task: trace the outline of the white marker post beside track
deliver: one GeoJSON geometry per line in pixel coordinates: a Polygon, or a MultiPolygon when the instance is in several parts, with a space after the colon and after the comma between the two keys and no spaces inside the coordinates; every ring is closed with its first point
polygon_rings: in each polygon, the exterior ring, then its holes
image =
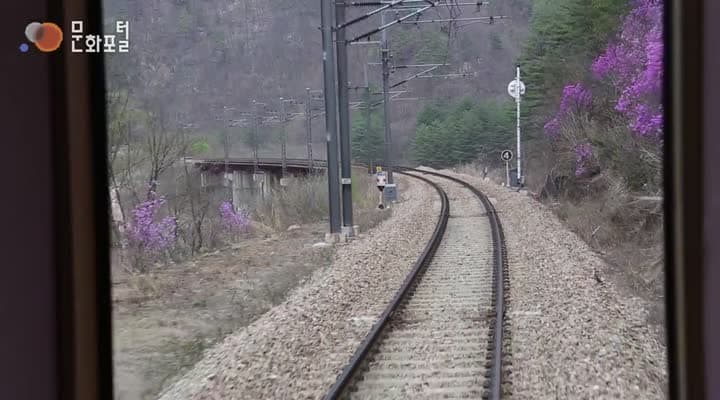
{"type": "Polygon", "coordinates": [[[387,184],[387,174],[384,170],[383,172],[378,166],[378,170],[376,174],[376,185],[380,192],[380,202],[378,208],[382,209],[386,208],[385,201],[384,190],[387,184]]]}
{"type": "Polygon", "coordinates": [[[510,188],[510,173],[509,162],[513,159],[513,155],[512,151],[508,150],[504,150],[501,154],[501,158],[504,162],[505,160],[506,168],[506,186],[510,188]]]}
{"type": "Polygon", "coordinates": [[[522,186],[523,178],[522,180],[521,159],[522,159],[521,146],[520,111],[521,96],[525,94],[525,85],[520,79],[520,66],[517,64],[516,71],[516,76],[515,80],[511,81],[508,86],[508,92],[511,97],[515,98],[516,102],[517,118],[516,124],[517,138],[517,178],[518,186],[522,186]]]}

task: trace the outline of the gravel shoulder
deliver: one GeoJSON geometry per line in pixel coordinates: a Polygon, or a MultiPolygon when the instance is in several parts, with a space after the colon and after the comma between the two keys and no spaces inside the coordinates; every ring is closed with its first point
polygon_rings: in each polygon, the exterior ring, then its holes
{"type": "Polygon", "coordinates": [[[440,171],[473,183],[494,201],[504,229],[509,259],[510,295],[508,310],[511,333],[511,358],[510,374],[512,399],[658,399],[667,397],[667,371],[666,350],[662,338],[662,328],[648,322],[652,305],[622,289],[612,280],[603,276],[610,268],[585,242],[563,225],[551,211],[528,196],[469,175],[440,171]]]}
{"type": "Polygon", "coordinates": [[[329,389],[360,343],[399,287],[431,235],[438,217],[440,202],[436,192],[424,183],[399,176],[401,202],[392,209],[392,216],[356,240],[337,247],[330,267],[317,270],[305,284],[294,291],[285,302],[273,308],[250,325],[225,338],[223,342],[206,352],[204,358],[162,395],[161,399],[304,399],[319,398],[329,389]]]}

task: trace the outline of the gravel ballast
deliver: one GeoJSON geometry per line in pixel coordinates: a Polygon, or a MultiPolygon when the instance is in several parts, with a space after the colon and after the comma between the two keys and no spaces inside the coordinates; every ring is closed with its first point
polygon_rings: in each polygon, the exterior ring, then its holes
{"type": "Polygon", "coordinates": [[[161,398],[167,400],[195,399],[320,399],[330,387],[397,290],[431,236],[439,215],[440,201],[437,192],[425,183],[404,177],[398,177],[402,202],[394,207],[391,217],[349,244],[338,245],[331,268],[316,271],[310,280],[291,294],[286,301],[274,308],[247,327],[231,335],[208,352],[198,364],[163,393],[161,398]]]}
{"type": "Polygon", "coordinates": [[[357,381],[357,390],[348,399],[429,400],[455,398],[481,398],[486,380],[487,347],[491,320],[487,316],[492,307],[493,245],[489,219],[481,202],[469,189],[443,178],[425,176],[438,184],[446,191],[450,202],[447,227],[442,240],[432,260],[393,315],[368,359],[367,370],[362,372],[362,378],[357,381]]]}
{"type": "Polygon", "coordinates": [[[476,177],[444,171],[439,171],[468,181],[488,195],[494,203],[504,229],[509,260],[510,292],[508,311],[511,333],[510,376],[511,399],[659,399],[667,397],[667,371],[666,350],[656,328],[648,323],[649,308],[644,301],[616,287],[611,280],[601,278],[608,266],[584,241],[571,231],[548,209],[530,197],[476,177]]]}

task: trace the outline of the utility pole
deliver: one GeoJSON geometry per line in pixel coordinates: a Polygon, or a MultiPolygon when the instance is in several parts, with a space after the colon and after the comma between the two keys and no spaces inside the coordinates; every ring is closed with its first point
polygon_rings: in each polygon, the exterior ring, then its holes
{"type": "Polygon", "coordinates": [[[253,119],[251,134],[251,141],[253,157],[253,172],[256,174],[259,168],[258,151],[258,140],[259,120],[258,109],[259,103],[255,100],[253,100],[253,114],[252,121],[253,119]]]}
{"type": "MultiPolygon", "coordinates": [[[[353,219],[351,173],[352,174],[349,111],[348,74],[347,47],[345,29],[336,30],[337,74],[338,88],[339,126],[340,148],[341,175],[342,195],[342,233],[349,237],[354,236],[353,219]]],[[[336,24],[341,25],[345,23],[345,13],[346,13],[344,1],[340,2],[335,1],[335,10],[336,24]]]]}
{"type": "Polygon", "coordinates": [[[285,100],[282,96],[280,99],[281,109],[281,116],[280,114],[281,122],[281,155],[282,163],[281,172],[283,179],[286,175],[287,170],[286,151],[287,132],[286,129],[286,118],[285,100]]]}
{"type": "Polygon", "coordinates": [[[225,127],[224,131],[224,168],[223,183],[227,188],[230,200],[232,197],[232,185],[231,181],[229,177],[229,166],[230,144],[230,137],[229,132],[231,128],[231,119],[228,113],[235,108],[230,108],[226,106],[223,108],[224,114],[224,123],[225,127]]]}
{"type": "MultiPolygon", "coordinates": [[[[389,46],[387,36],[387,30],[382,30],[381,45],[382,67],[384,106],[385,144],[385,152],[384,156],[385,162],[385,167],[387,171],[387,184],[394,184],[392,169],[391,150],[392,143],[390,121],[390,93],[389,76],[390,72],[389,67],[389,46]]],[[[386,14],[383,10],[381,13],[381,25],[386,25],[386,14]]]]}
{"type": "Polygon", "coordinates": [[[224,170],[223,181],[225,185],[228,189],[231,194],[231,184],[228,176],[229,172],[229,154],[230,150],[229,137],[230,124],[228,119],[228,123],[225,124],[224,145],[224,170]]]}
{"type": "Polygon", "coordinates": [[[310,88],[306,88],[305,116],[306,120],[306,132],[307,150],[307,154],[309,170],[311,173],[313,170],[313,160],[312,137],[312,101],[311,92],[310,88]]]}
{"type": "MultiPolygon", "coordinates": [[[[368,76],[367,63],[364,66],[365,90],[365,111],[366,133],[365,131],[366,138],[369,138],[371,134],[371,104],[370,102],[371,98],[369,82],[368,76]]],[[[369,169],[370,168],[369,172],[373,173],[374,162],[375,160],[368,156],[369,169]]]]}
{"type": "MultiPolygon", "coordinates": [[[[366,133],[365,131],[366,137],[368,141],[371,134],[371,121],[372,123],[371,105],[370,101],[371,97],[370,90],[369,86],[365,88],[365,111],[366,133]]],[[[374,158],[368,157],[369,167],[372,172],[374,165],[374,158]]]]}
{"type": "Polygon", "coordinates": [[[520,67],[519,63],[516,67],[516,81],[518,86],[517,89],[516,103],[517,111],[516,129],[517,133],[517,178],[518,186],[522,186],[522,179],[521,162],[522,158],[521,147],[521,138],[520,115],[520,109],[521,97],[523,93],[522,86],[520,78],[520,67]]]}
{"type": "Polygon", "coordinates": [[[325,103],[326,136],[327,150],[327,161],[329,204],[330,234],[340,234],[340,202],[337,131],[337,109],[336,98],[335,61],[333,46],[333,0],[321,0],[321,23],[323,54],[324,93],[325,103]]]}

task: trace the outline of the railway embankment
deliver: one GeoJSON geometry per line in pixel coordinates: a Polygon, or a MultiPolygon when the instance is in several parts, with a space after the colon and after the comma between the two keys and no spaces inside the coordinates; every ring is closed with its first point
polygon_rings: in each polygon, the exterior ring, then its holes
{"type": "Polygon", "coordinates": [[[402,201],[393,208],[392,216],[348,244],[338,245],[331,266],[317,271],[284,302],[272,309],[250,325],[225,338],[225,340],[206,352],[203,359],[173,385],[164,392],[161,399],[296,399],[319,398],[327,391],[403,281],[432,234],[440,209],[440,198],[432,187],[422,182],[398,176],[402,189],[400,193],[402,201]]]}
{"type": "Polygon", "coordinates": [[[632,294],[609,275],[610,267],[582,239],[561,222],[551,210],[525,194],[513,191],[477,177],[445,171],[437,171],[471,182],[493,200],[504,230],[508,255],[511,296],[507,304],[512,336],[509,348],[512,365],[506,368],[512,383],[512,399],[658,399],[667,397],[667,365],[662,326],[651,323],[653,304],[632,294]]]}

